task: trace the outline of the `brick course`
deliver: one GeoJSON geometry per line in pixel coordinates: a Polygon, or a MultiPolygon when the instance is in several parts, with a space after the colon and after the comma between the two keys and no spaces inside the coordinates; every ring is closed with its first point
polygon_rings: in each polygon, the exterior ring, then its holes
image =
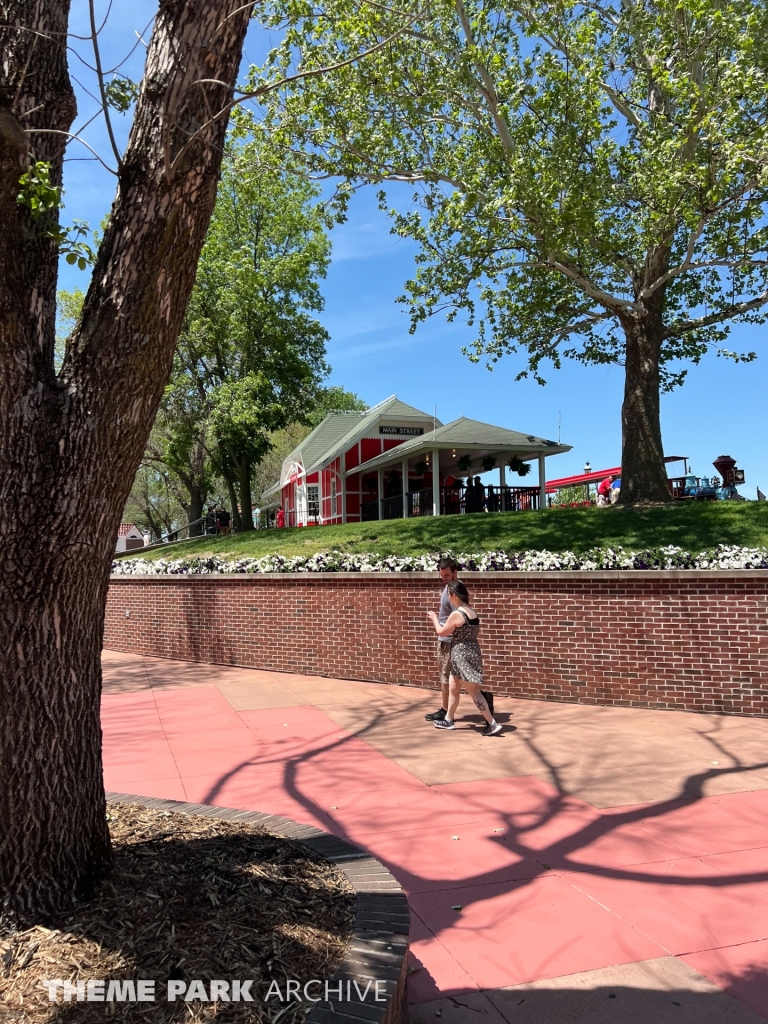
{"type": "MultiPolygon", "coordinates": [[[[760,716],[768,716],[768,571],[739,571],[670,571],[503,573],[462,573],[482,620],[481,639],[488,682],[495,693],[524,698],[760,716]]],[[[107,607],[104,645],[110,649],[166,658],[297,673],[427,686],[436,686],[436,639],[424,612],[437,608],[440,586],[436,573],[296,574],[112,577],[107,607]]]]}

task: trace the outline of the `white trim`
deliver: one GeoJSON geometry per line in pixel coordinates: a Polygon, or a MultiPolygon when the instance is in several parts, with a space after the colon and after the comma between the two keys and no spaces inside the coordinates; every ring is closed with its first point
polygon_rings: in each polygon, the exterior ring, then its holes
{"type": "Polygon", "coordinates": [[[392,394],[387,398],[373,406],[367,409],[364,415],[368,416],[392,401],[397,399],[397,394],[392,394]]]}
{"type": "Polygon", "coordinates": [[[431,451],[432,471],[433,507],[433,516],[440,516],[440,478],[439,449],[436,448],[431,451]]]}
{"type": "Polygon", "coordinates": [[[545,460],[546,456],[543,454],[539,454],[538,458],[539,476],[539,509],[543,511],[546,507],[546,477],[545,460]]]}

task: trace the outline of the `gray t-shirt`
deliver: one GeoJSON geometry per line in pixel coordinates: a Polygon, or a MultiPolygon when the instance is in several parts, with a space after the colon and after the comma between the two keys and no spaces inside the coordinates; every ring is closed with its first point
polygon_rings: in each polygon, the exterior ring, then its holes
{"type": "MultiPolygon", "coordinates": [[[[444,626],[448,618],[453,611],[453,607],[450,602],[448,588],[446,585],[441,595],[440,608],[438,615],[438,620],[441,626],[444,626]]],[[[451,636],[438,637],[443,643],[451,643],[451,636]]]]}

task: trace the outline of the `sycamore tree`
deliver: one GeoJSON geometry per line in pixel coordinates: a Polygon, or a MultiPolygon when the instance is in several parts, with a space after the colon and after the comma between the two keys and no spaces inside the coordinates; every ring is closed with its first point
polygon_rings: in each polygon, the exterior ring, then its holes
{"type": "Polygon", "coordinates": [[[192,487],[214,471],[227,482],[236,530],[252,530],[251,497],[252,470],[271,448],[270,433],[306,416],[315,406],[322,381],[329,371],[324,359],[328,334],[314,315],[324,307],[320,286],[331,256],[327,230],[333,221],[325,205],[317,201],[319,189],[304,176],[276,166],[254,143],[229,149],[226,155],[216,205],[200,259],[196,281],[178,343],[173,372],[162,407],[161,420],[167,432],[164,461],[177,473],[186,473],[192,487]],[[196,455],[198,470],[190,472],[196,455]]]}
{"type": "MultiPolygon", "coordinates": [[[[80,261],[90,257],[58,223],[65,152],[77,108],[67,68],[69,0],[0,0],[0,495],[0,652],[0,926],[57,913],[94,885],[110,864],[110,850],[101,766],[100,657],[107,590],[118,525],[165,386],[214,201],[231,102],[251,8],[237,0],[159,1],[149,41],[128,144],[122,153],[115,144],[116,193],[79,317],[68,337],[61,365],[56,360],[56,281],[60,252],[80,261]]],[[[94,62],[98,70],[97,27],[94,20],[94,62]]],[[[108,89],[100,73],[95,88],[108,89]]]]}
{"type": "Polygon", "coordinates": [[[660,424],[660,393],[682,382],[688,361],[698,362],[709,349],[736,360],[755,357],[728,348],[730,325],[764,323],[767,297],[766,213],[768,148],[768,6],[760,0],[589,0],[504,0],[269,0],[258,14],[283,33],[283,41],[251,76],[253,88],[296,69],[307,76],[271,94],[260,115],[240,118],[243,129],[266,134],[277,145],[301,155],[318,175],[341,176],[348,187],[397,181],[411,187],[414,207],[392,210],[395,231],[420,243],[417,271],[406,287],[414,325],[440,309],[465,316],[478,330],[469,358],[495,361],[510,352],[525,356],[521,374],[541,375],[568,356],[586,363],[621,364],[625,377],[622,417],[622,503],[668,500],[660,424]],[[336,67],[328,76],[311,74],[322,65],[336,67]]]}

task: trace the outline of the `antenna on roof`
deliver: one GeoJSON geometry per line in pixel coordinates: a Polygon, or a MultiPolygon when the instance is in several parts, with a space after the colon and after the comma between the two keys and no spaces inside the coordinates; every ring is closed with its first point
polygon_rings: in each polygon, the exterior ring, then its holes
{"type": "Polygon", "coordinates": [[[561,440],[561,413],[559,410],[558,415],[558,444],[560,444],[561,440]]]}
{"type": "Polygon", "coordinates": [[[436,405],[434,405],[433,410],[433,438],[436,434],[436,405]]]}

